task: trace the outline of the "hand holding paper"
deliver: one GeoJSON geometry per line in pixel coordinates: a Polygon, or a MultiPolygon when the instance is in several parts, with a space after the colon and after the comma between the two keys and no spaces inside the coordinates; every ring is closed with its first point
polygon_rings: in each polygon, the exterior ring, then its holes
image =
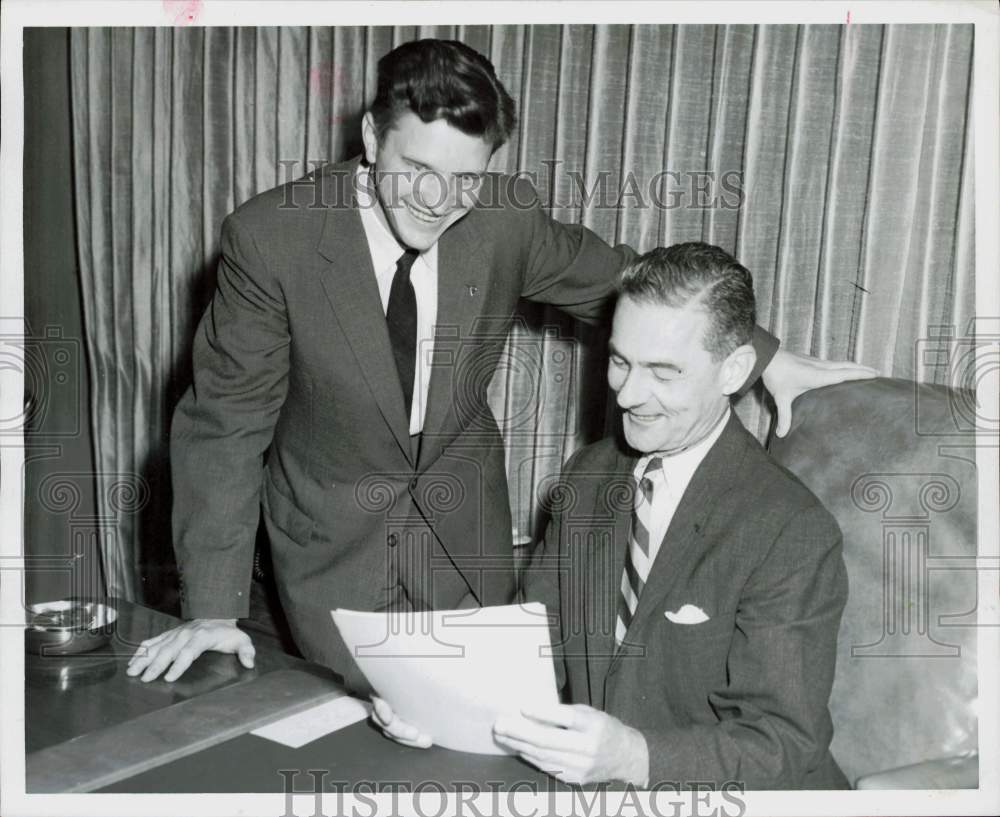
{"type": "Polygon", "coordinates": [[[520,715],[499,717],[494,727],[497,741],[539,769],[566,783],[581,784],[611,780],[622,780],[642,787],[648,784],[649,765],[648,748],[643,734],[610,715],[585,704],[526,708],[520,715]]]}
{"type": "Polygon", "coordinates": [[[390,613],[365,613],[343,610],[332,611],[333,619],[343,639],[377,696],[374,720],[388,736],[412,746],[425,746],[432,742],[446,748],[484,754],[507,754],[513,752],[494,739],[493,724],[500,715],[518,713],[523,708],[558,704],[545,606],[537,603],[466,610],[390,613]]]}
{"type": "Polygon", "coordinates": [[[373,696],[372,718],[382,730],[384,735],[402,744],[416,748],[428,748],[433,744],[429,735],[422,733],[414,726],[405,722],[396,715],[389,704],[381,698],[373,696]]]}

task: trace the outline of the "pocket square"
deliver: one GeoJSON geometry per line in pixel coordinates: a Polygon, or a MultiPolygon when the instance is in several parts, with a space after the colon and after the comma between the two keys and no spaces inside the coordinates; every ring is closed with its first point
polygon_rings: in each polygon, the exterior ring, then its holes
{"type": "Polygon", "coordinates": [[[664,612],[665,617],[671,622],[675,624],[684,624],[688,625],[701,623],[709,620],[709,616],[701,609],[695,605],[685,604],[680,609],[675,612],[667,611],[664,612]]]}

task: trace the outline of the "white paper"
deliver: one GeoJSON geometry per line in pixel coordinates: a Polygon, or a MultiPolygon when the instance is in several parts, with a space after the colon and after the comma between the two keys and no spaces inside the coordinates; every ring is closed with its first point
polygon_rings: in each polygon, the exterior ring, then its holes
{"type": "Polygon", "coordinates": [[[493,739],[492,726],[500,714],[516,714],[525,706],[556,705],[558,701],[545,608],[541,603],[464,610],[413,612],[390,614],[335,610],[331,613],[341,635],[373,689],[388,702],[398,716],[432,737],[433,743],[450,749],[482,754],[510,754],[493,739]]]}
{"type": "Polygon", "coordinates": [[[335,731],[367,718],[371,710],[371,703],[345,695],[254,730],[250,733],[296,749],[335,731]]]}

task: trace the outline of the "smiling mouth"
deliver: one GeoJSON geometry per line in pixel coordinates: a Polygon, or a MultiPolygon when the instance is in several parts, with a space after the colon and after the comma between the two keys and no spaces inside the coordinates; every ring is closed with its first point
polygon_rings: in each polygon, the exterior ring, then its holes
{"type": "Polygon", "coordinates": [[[663,415],[657,414],[644,415],[629,411],[627,413],[630,419],[634,422],[647,425],[652,424],[660,419],[663,415]]]}
{"type": "Polygon", "coordinates": [[[407,201],[403,200],[404,205],[412,216],[418,221],[422,223],[432,225],[441,222],[445,216],[435,216],[425,211],[419,209],[407,201]]]}

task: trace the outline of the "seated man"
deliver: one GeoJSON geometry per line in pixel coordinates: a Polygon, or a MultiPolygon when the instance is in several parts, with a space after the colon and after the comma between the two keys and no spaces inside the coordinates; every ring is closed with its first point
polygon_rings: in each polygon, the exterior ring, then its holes
{"type": "Polygon", "coordinates": [[[699,242],[652,250],[622,272],[610,346],[609,381],[623,412],[624,443],[610,438],[580,450],[566,464],[544,543],[539,546],[525,582],[526,600],[545,602],[552,617],[557,673],[568,704],[497,720],[496,739],[539,768],[567,782],[625,781],[640,787],[740,784],[749,789],[816,789],[849,787],[828,749],[833,732],[827,705],[834,674],[837,631],[848,591],[837,523],[805,486],[770,458],[730,409],[729,400],[753,366],[754,297],[750,273],[723,250],[699,242]]]}

